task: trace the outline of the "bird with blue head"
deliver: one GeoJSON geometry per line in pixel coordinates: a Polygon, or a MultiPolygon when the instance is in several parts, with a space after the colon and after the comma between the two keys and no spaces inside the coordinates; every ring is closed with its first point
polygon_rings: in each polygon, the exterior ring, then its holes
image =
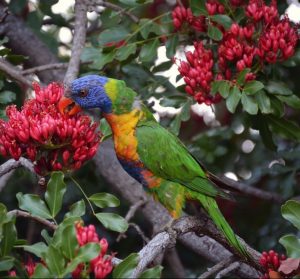
{"type": "Polygon", "coordinates": [[[252,260],[244,246],[240,243],[219,209],[215,199],[217,197],[231,199],[230,193],[220,188],[225,184],[215,176],[203,168],[202,164],[193,156],[179,139],[158,123],[145,105],[136,99],[137,93],[125,85],[124,81],[93,75],[87,75],[73,81],[67,94],[67,98],[61,100],[59,104],[60,110],[65,113],[74,113],[79,106],[84,109],[99,108],[102,115],[111,127],[116,155],[125,171],[143,185],[145,189],[153,195],[157,200],[163,204],[174,218],[178,218],[181,214],[187,200],[198,200],[224,235],[233,249],[238,254],[245,259],[252,260]]]}

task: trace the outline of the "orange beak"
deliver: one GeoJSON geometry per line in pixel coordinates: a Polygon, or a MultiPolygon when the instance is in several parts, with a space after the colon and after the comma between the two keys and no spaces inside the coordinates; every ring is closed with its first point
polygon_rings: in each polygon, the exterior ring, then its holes
{"type": "Polygon", "coordinates": [[[71,116],[74,115],[80,111],[81,111],[81,109],[79,105],[78,105],[71,99],[63,96],[60,100],[58,104],[58,108],[61,114],[67,114],[71,116]]]}

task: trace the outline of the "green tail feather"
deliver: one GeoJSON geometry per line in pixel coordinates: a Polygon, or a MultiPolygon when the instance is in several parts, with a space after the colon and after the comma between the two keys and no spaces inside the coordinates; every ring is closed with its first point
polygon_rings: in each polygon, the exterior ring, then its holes
{"type": "Polygon", "coordinates": [[[231,246],[235,248],[241,256],[246,258],[248,260],[253,260],[250,254],[247,252],[245,247],[239,242],[234,233],[232,229],[222,214],[218,207],[217,203],[215,199],[211,197],[198,194],[197,197],[199,201],[200,201],[202,205],[214,222],[218,228],[223,234],[231,246]]]}

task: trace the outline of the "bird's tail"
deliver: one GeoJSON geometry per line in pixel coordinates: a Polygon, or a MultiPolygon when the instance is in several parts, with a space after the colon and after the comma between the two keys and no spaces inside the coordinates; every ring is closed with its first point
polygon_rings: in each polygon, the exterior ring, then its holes
{"type": "Polygon", "coordinates": [[[203,195],[199,194],[201,195],[197,195],[198,200],[199,200],[204,208],[207,212],[218,228],[223,234],[231,246],[236,249],[239,254],[243,257],[249,261],[253,261],[253,260],[252,256],[248,253],[244,245],[241,244],[230,226],[227,222],[220,210],[215,199],[211,197],[203,195]]]}

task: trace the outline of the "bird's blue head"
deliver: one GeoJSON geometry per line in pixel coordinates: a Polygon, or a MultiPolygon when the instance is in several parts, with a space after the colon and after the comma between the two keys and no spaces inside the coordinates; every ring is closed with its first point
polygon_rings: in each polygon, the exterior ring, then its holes
{"type": "Polygon", "coordinates": [[[112,108],[112,103],[108,95],[107,96],[107,91],[106,86],[109,81],[109,79],[105,77],[94,75],[88,75],[77,79],[73,81],[70,87],[69,92],[67,92],[66,96],[72,99],[79,106],[84,109],[99,108],[102,112],[107,113],[111,112],[112,108]]]}
{"type": "Polygon", "coordinates": [[[136,94],[133,90],[127,87],[124,81],[104,77],[96,75],[87,75],[73,81],[69,89],[65,94],[66,98],[62,99],[59,104],[59,108],[61,112],[65,112],[66,107],[68,110],[68,114],[75,114],[79,108],[86,109],[99,108],[101,112],[106,114],[111,113],[121,114],[130,111],[136,94]],[[74,101],[76,104],[74,107],[74,101]]]}

